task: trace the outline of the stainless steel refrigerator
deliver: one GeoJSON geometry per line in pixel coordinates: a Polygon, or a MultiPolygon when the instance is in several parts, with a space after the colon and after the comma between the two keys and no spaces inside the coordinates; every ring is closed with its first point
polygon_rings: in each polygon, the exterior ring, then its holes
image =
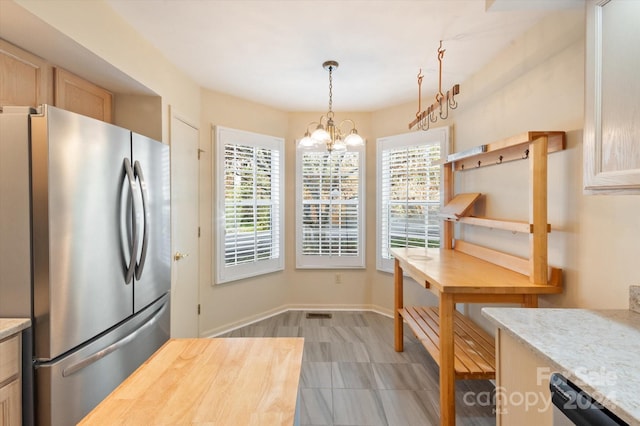
{"type": "Polygon", "coordinates": [[[168,146],[114,125],[45,105],[36,111],[25,107],[4,107],[0,117],[0,317],[31,317],[32,327],[25,340],[23,369],[24,387],[23,397],[25,424],[52,425],[73,425],[83,417],[169,338],[170,242],[170,170],[168,146]]]}

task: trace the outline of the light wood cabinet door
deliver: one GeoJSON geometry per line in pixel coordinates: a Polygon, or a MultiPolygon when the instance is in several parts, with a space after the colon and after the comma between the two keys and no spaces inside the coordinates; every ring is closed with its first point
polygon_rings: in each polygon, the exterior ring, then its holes
{"type": "Polygon", "coordinates": [[[74,112],[100,120],[107,122],[112,123],[112,94],[108,91],[63,69],[55,67],[54,105],[60,108],[74,112]]]}
{"type": "Polygon", "coordinates": [[[22,423],[21,414],[21,391],[20,380],[14,380],[14,381],[5,386],[0,389],[0,426],[20,426],[22,423]]]}
{"type": "Polygon", "coordinates": [[[640,27],[636,24],[640,11],[640,2],[617,0],[589,0],[587,7],[585,91],[584,162],[584,187],[586,192],[602,194],[619,192],[640,194],[640,109],[637,104],[640,93],[640,81],[637,77],[637,71],[640,66],[640,44],[628,41],[640,38],[640,27]]]}
{"type": "Polygon", "coordinates": [[[21,379],[21,335],[17,334],[0,342],[0,386],[0,422],[0,426],[20,426],[22,422],[21,379]]]}
{"type": "Polygon", "coordinates": [[[553,426],[553,414],[549,384],[550,376],[553,371],[548,363],[505,331],[498,328],[496,338],[497,363],[496,388],[496,425],[501,426],[553,426]]]}
{"type": "Polygon", "coordinates": [[[48,62],[5,41],[0,38],[0,105],[29,106],[35,107],[44,103],[51,103],[53,99],[52,92],[52,67],[48,62]]]}

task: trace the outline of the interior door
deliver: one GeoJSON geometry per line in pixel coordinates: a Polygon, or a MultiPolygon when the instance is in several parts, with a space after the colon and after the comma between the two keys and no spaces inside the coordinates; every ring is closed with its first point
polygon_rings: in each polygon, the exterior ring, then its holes
{"type": "Polygon", "coordinates": [[[131,136],[132,150],[132,164],[135,178],[140,187],[142,214],[140,225],[137,230],[139,240],[134,279],[134,311],[138,312],[170,290],[171,271],[171,243],[170,220],[171,212],[170,195],[170,168],[169,147],[162,143],[132,132],[131,136]]]}
{"type": "Polygon", "coordinates": [[[174,260],[173,264],[171,314],[171,337],[199,337],[198,309],[199,295],[198,291],[199,259],[198,227],[199,221],[199,167],[198,160],[199,130],[172,112],[171,117],[172,198],[172,223],[174,260]]]}

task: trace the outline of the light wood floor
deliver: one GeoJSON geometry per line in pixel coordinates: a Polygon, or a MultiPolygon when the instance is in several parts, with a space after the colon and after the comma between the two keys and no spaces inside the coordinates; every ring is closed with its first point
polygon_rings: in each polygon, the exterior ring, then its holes
{"type": "MultiPolygon", "coordinates": [[[[331,319],[306,318],[306,311],[289,311],[225,334],[221,337],[305,337],[305,342],[300,387],[300,419],[302,425],[439,425],[439,410],[438,367],[405,325],[404,353],[396,353],[393,348],[393,319],[376,313],[359,311],[333,311],[331,319]]],[[[493,400],[494,386],[489,380],[461,380],[456,382],[456,403],[457,425],[495,425],[493,400]]]]}

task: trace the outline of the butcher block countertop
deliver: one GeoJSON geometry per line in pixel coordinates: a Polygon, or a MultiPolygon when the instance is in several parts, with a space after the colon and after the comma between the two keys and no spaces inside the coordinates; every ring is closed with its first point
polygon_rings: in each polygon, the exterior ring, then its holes
{"type": "Polygon", "coordinates": [[[151,357],[78,424],[83,425],[139,425],[143,424],[164,425],[202,424],[215,425],[293,425],[296,418],[296,409],[304,338],[202,338],[198,339],[170,339],[151,357]]]}
{"type": "Polygon", "coordinates": [[[31,323],[30,319],[22,318],[0,318],[0,341],[7,337],[17,333],[29,327],[31,323]]]}

